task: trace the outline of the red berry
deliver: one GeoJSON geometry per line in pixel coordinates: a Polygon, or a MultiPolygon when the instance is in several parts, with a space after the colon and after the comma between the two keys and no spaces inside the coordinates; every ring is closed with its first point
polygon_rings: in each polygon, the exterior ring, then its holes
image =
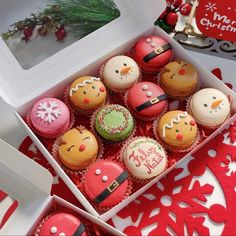
{"type": "Polygon", "coordinates": [[[26,38],[30,38],[32,36],[33,32],[33,28],[30,27],[26,27],[23,32],[25,37],[26,38]]]}
{"type": "Polygon", "coordinates": [[[190,14],[192,8],[190,4],[188,3],[184,3],[186,4],[182,4],[180,7],[180,13],[184,16],[186,16],[190,14]]]}
{"type": "Polygon", "coordinates": [[[167,4],[169,5],[173,5],[175,1],[176,0],[166,0],[167,4]]]}
{"type": "Polygon", "coordinates": [[[183,1],[181,0],[175,0],[173,4],[174,7],[177,8],[181,5],[183,1]]]}
{"type": "Polygon", "coordinates": [[[178,20],[178,15],[176,13],[172,12],[170,14],[169,12],[166,18],[166,22],[170,25],[176,25],[176,24],[178,20]]]}
{"type": "Polygon", "coordinates": [[[57,39],[57,41],[62,42],[66,35],[66,33],[64,27],[65,26],[62,26],[59,28],[58,29],[55,33],[55,35],[57,39]]]}

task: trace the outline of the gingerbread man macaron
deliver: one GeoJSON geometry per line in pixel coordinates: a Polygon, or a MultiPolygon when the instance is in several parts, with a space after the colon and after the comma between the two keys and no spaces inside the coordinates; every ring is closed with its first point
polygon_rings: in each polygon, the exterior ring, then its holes
{"type": "Polygon", "coordinates": [[[92,111],[92,112],[105,104],[107,95],[106,89],[103,83],[101,82],[100,78],[89,76],[82,76],[84,77],[80,77],[74,81],[71,85],[69,89],[69,102],[74,109],[77,110],[83,110],[87,112],[92,111]]]}
{"type": "Polygon", "coordinates": [[[193,117],[186,112],[187,111],[173,110],[175,111],[170,111],[163,115],[159,121],[156,128],[156,132],[161,139],[170,147],[179,150],[183,150],[188,148],[193,144],[196,139],[198,130],[197,125],[193,117]]]}

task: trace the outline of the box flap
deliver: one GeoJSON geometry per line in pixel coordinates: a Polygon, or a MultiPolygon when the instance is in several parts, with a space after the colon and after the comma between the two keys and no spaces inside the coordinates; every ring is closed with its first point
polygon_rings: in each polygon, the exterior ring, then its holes
{"type": "MultiPolygon", "coordinates": [[[[1,37],[0,40],[0,83],[4,93],[3,97],[7,97],[11,104],[18,108],[23,104],[43,93],[62,81],[75,74],[87,65],[106,54],[110,51],[142,33],[152,26],[155,20],[165,9],[165,0],[124,0],[122,1],[114,0],[121,13],[120,17],[69,46],[43,61],[30,69],[26,70],[23,70],[1,37]]],[[[20,4],[18,0],[14,0],[16,8],[20,4]]],[[[35,1],[31,1],[27,5],[32,4],[32,7],[35,7],[35,1]]],[[[1,17],[7,14],[0,14],[0,21],[5,21],[1,17]]],[[[29,6],[26,7],[27,11],[29,11],[29,6]]],[[[3,9],[0,3],[0,9],[3,9]]],[[[45,1],[46,0],[42,0],[38,2],[45,1]]]]}
{"type": "Polygon", "coordinates": [[[50,194],[53,178],[51,174],[45,169],[32,160],[27,157],[18,151],[2,140],[0,138],[0,151],[1,149],[0,158],[0,190],[2,190],[18,202],[18,206],[13,214],[6,223],[0,231],[0,235],[16,235],[16,233],[21,235],[25,235],[29,230],[34,222],[38,217],[48,202],[50,198],[50,194]]]}

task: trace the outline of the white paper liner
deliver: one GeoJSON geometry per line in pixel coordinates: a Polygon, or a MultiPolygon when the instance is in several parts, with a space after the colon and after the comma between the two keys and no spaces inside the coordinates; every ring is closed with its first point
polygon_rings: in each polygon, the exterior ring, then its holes
{"type": "Polygon", "coordinates": [[[191,145],[190,147],[183,149],[177,149],[177,148],[170,145],[165,142],[161,139],[157,133],[157,129],[156,128],[158,124],[160,119],[161,119],[161,117],[159,118],[153,122],[153,132],[156,139],[162,146],[168,150],[173,152],[176,153],[182,153],[189,152],[195,148],[200,142],[200,140],[201,138],[199,129],[198,128],[197,134],[194,141],[191,145]]]}
{"type": "Polygon", "coordinates": [[[131,133],[128,138],[127,138],[124,140],[115,142],[115,141],[105,139],[98,134],[95,128],[95,124],[97,113],[101,110],[99,109],[95,111],[91,117],[90,122],[90,128],[93,133],[95,133],[103,140],[104,144],[109,144],[113,145],[120,146],[125,142],[134,136],[136,132],[136,121],[133,116],[133,129],[131,133]]]}
{"type": "MultiPolygon", "coordinates": [[[[73,170],[68,168],[60,161],[59,152],[58,152],[60,144],[60,137],[58,137],[54,143],[52,147],[52,155],[55,160],[66,173],[68,174],[83,175],[86,168],[81,170],[73,170]]],[[[93,133],[97,140],[98,144],[98,151],[97,158],[94,158],[94,159],[89,165],[103,158],[104,150],[103,142],[97,134],[91,131],[93,133]]]]}
{"type": "MultiPolygon", "coordinates": [[[[197,119],[196,122],[197,123],[199,128],[205,129],[208,130],[212,130],[212,131],[216,130],[220,127],[223,125],[221,124],[223,124],[229,120],[231,116],[231,113],[229,113],[225,120],[219,125],[215,126],[209,126],[211,125],[206,126],[202,125],[197,122],[197,119]]],[[[194,95],[190,96],[187,100],[186,105],[186,110],[190,115],[194,117],[191,112],[190,106],[190,102],[193,96],[194,95]]]]}
{"type": "MultiPolygon", "coordinates": [[[[146,138],[154,140],[152,141],[157,141],[149,137],[145,136],[137,136],[135,137],[134,137],[125,142],[120,150],[118,157],[118,160],[123,163],[124,167],[125,165],[123,158],[125,150],[127,150],[130,143],[131,143],[137,139],[142,138],[146,138]]],[[[163,171],[157,175],[151,178],[147,179],[138,179],[138,178],[134,176],[129,172],[131,176],[131,178],[134,183],[145,184],[146,184],[161,174],[167,169],[168,169],[168,156],[166,151],[164,147],[161,145],[162,146],[164,151],[165,151],[166,159],[166,165],[163,171]]],[[[126,168],[127,170],[127,167],[126,168]]]]}
{"type": "MultiPolygon", "coordinates": [[[[101,213],[103,213],[109,210],[116,205],[106,206],[100,206],[92,201],[88,195],[87,194],[85,190],[85,188],[83,191],[85,195],[86,197],[87,195],[87,199],[95,209],[101,213]]],[[[128,181],[128,185],[124,198],[119,202],[123,202],[122,201],[130,196],[132,192],[132,187],[133,185],[131,176],[129,173],[128,181]]],[[[124,166],[122,162],[120,162],[117,160],[113,160],[109,158],[105,159],[108,160],[110,160],[116,163],[121,166],[124,170],[128,171],[126,167],[124,166]]],[[[84,184],[85,180],[85,176],[88,170],[93,164],[91,164],[85,171],[81,179],[82,184],[84,184]]],[[[98,160],[98,162],[101,161],[103,160],[98,160]]]]}
{"type": "MultiPolygon", "coordinates": [[[[99,108],[93,109],[87,109],[77,108],[73,106],[70,102],[68,98],[69,96],[69,94],[70,86],[68,86],[65,91],[64,94],[64,101],[67,106],[72,110],[73,110],[75,114],[83,116],[89,116],[93,114],[93,112],[97,110],[99,108]]],[[[102,107],[106,105],[110,104],[109,93],[109,91],[107,91],[107,95],[105,103],[100,107],[102,107]]]]}
{"type": "Polygon", "coordinates": [[[163,111],[157,116],[152,118],[147,118],[137,114],[133,109],[128,106],[127,100],[128,94],[128,90],[124,95],[123,99],[125,106],[136,119],[137,117],[137,120],[149,122],[147,121],[153,121],[159,117],[164,115],[167,111],[168,109],[168,105],[169,103],[167,99],[167,105],[163,111]]]}
{"type": "Polygon", "coordinates": [[[48,134],[41,132],[34,128],[34,127],[31,121],[31,110],[27,113],[26,118],[26,122],[30,128],[33,132],[41,137],[45,138],[46,139],[54,139],[58,137],[62,134],[64,133],[73,127],[75,122],[75,115],[73,111],[72,111],[70,107],[68,107],[70,114],[70,122],[68,126],[68,127],[65,128],[61,131],[54,134],[48,134]]]}

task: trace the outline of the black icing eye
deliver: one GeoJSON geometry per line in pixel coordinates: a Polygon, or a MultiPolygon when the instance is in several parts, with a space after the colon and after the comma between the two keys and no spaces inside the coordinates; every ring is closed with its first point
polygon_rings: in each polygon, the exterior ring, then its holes
{"type": "Polygon", "coordinates": [[[179,132],[178,128],[177,130],[176,128],[176,132],[179,132]]]}
{"type": "Polygon", "coordinates": [[[213,99],[216,99],[215,95],[214,97],[213,95],[213,99]]]}
{"type": "Polygon", "coordinates": [[[127,64],[125,63],[122,65],[127,66],[127,64]]]}
{"type": "Polygon", "coordinates": [[[188,125],[188,123],[186,122],[183,123],[186,125],[188,125]]]}
{"type": "Polygon", "coordinates": [[[208,107],[208,105],[206,104],[203,105],[206,107],[208,107]]]}
{"type": "Polygon", "coordinates": [[[119,73],[119,71],[117,70],[114,72],[119,73]]]}
{"type": "Polygon", "coordinates": [[[90,137],[88,136],[83,139],[84,140],[90,139],[90,137]]]}
{"type": "Polygon", "coordinates": [[[86,95],[88,93],[85,91],[83,91],[83,94],[86,95]]]}
{"type": "Polygon", "coordinates": [[[74,147],[76,146],[74,145],[73,145],[68,148],[67,149],[68,152],[70,152],[70,150],[74,147]]]}
{"type": "Polygon", "coordinates": [[[92,89],[95,89],[95,86],[92,86],[92,89]]]}

